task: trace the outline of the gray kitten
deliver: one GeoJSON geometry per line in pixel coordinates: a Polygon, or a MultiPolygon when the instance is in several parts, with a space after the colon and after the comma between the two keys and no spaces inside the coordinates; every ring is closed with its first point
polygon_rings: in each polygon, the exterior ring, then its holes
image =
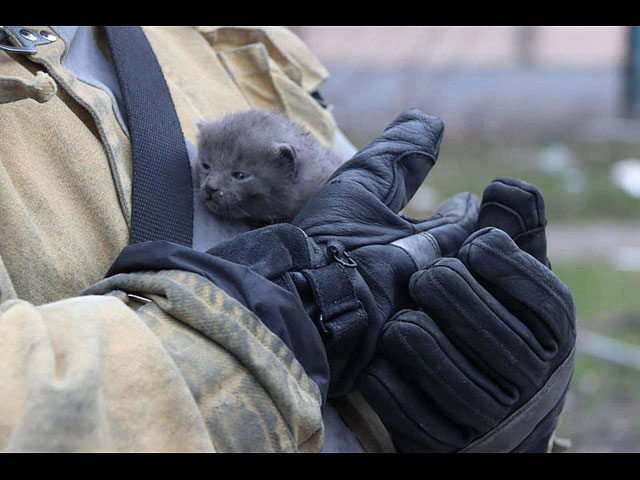
{"type": "Polygon", "coordinates": [[[198,186],[207,208],[217,216],[229,219],[247,221],[256,225],[290,221],[309,198],[320,189],[343,160],[316,140],[310,132],[281,114],[269,111],[251,110],[226,115],[221,121],[199,123],[198,172],[198,186]]]}

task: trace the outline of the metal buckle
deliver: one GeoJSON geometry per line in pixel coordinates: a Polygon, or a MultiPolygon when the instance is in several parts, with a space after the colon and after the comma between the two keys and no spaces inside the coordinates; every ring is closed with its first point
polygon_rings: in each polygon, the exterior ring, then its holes
{"type": "Polygon", "coordinates": [[[327,247],[329,251],[332,255],[333,259],[340,264],[346,267],[353,268],[358,266],[351,256],[344,250],[342,246],[338,246],[333,242],[329,242],[328,247],[327,247]]]}
{"type": "Polygon", "coordinates": [[[39,31],[31,28],[20,26],[0,26],[0,49],[7,51],[22,53],[36,53],[37,51],[35,47],[39,45],[49,44],[57,40],[58,37],[53,33],[46,30],[39,31]]]}

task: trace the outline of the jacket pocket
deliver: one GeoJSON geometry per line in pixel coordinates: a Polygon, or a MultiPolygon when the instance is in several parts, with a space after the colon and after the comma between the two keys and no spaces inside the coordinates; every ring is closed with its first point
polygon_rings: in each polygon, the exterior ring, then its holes
{"type": "Polygon", "coordinates": [[[284,113],[291,119],[303,125],[322,142],[327,145],[332,146],[336,129],[335,121],[330,111],[324,108],[312,97],[311,93],[328,77],[328,73],[306,47],[299,38],[284,29],[253,29],[237,27],[223,27],[203,31],[204,36],[216,51],[225,69],[252,108],[274,110],[284,113]]]}

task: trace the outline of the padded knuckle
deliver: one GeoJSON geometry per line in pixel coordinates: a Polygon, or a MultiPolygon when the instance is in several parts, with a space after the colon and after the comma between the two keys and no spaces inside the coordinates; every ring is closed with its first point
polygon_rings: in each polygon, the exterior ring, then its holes
{"type": "Polygon", "coordinates": [[[416,337],[416,333],[421,340],[424,338],[428,340],[433,338],[433,333],[424,324],[424,322],[420,322],[420,317],[427,317],[423,312],[411,311],[397,318],[386,325],[382,335],[385,342],[392,340],[395,341],[399,338],[407,339],[416,337]]]}
{"type": "Polygon", "coordinates": [[[418,294],[425,293],[431,290],[434,282],[447,285],[452,280],[456,280],[460,277],[463,277],[464,266],[460,260],[455,258],[445,257],[437,260],[427,268],[417,272],[411,277],[409,286],[411,294],[418,294]]]}
{"type": "Polygon", "coordinates": [[[496,227],[486,227],[469,236],[464,246],[473,244],[494,245],[499,245],[501,249],[508,245],[511,246],[514,244],[510,236],[504,231],[496,227]]]}

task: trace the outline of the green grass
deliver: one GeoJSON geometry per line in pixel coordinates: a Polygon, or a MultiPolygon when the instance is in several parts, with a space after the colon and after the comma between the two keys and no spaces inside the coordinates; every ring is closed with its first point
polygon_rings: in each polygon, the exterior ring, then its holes
{"type": "Polygon", "coordinates": [[[640,272],[629,272],[616,270],[606,263],[564,262],[553,264],[553,270],[571,290],[573,296],[580,327],[581,326],[617,336],[628,333],[627,341],[635,340],[640,345],[640,272]]]}
{"type": "Polygon", "coordinates": [[[561,417],[558,435],[570,439],[572,443],[571,452],[637,452],[640,448],[640,408],[640,384],[637,371],[624,368],[579,353],[576,358],[576,366],[565,408],[561,417]]]}
{"type": "MultiPolygon", "coordinates": [[[[598,219],[623,220],[640,219],[640,199],[632,197],[615,185],[610,178],[610,168],[613,163],[628,158],[640,158],[640,144],[607,143],[603,144],[575,143],[566,144],[576,160],[577,173],[569,171],[550,173],[539,168],[541,152],[545,145],[517,145],[474,142],[451,142],[442,146],[440,158],[424,184],[435,190],[440,201],[459,191],[470,191],[481,197],[484,187],[497,176],[510,176],[522,179],[537,186],[542,192],[546,201],[548,218],[554,221],[586,221],[598,219]],[[570,184],[580,181],[581,188],[577,192],[570,184]]],[[[419,217],[423,212],[413,210],[409,204],[408,211],[419,217]]]]}
{"type": "MultiPolygon", "coordinates": [[[[569,397],[561,419],[559,435],[570,438],[573,444],[572,451],[637,451],[640,447],[640,388],[640,372],[578,352],[569,397]]],[[[554,271],[571,289],[576,307],[578,328],[587,328],[617,339],[640,346],[640,272],[621,272],[604,263],[565,262],[554,264],[554,271]]]]}
{"type": "MultiPolygon", "coordinates": [[[[637,399],[640,404],[640,382],[638,382],[638,372],[630,369],[620,367],[603,360],[579,353],[576,358],[576,366],[572,381],[572,391],[579,391],[589,399],[584,403],[591,407],[596,408],[609,396],[613,393],[622,393],[629,398],[637,399]],[[597,389],[588,390],[584,383],[592,381],[595,376],[599,379],[597,389]]],[[[640,420],[640,409],[638,409],[638,415],[637,420],[640,420]]]]}

